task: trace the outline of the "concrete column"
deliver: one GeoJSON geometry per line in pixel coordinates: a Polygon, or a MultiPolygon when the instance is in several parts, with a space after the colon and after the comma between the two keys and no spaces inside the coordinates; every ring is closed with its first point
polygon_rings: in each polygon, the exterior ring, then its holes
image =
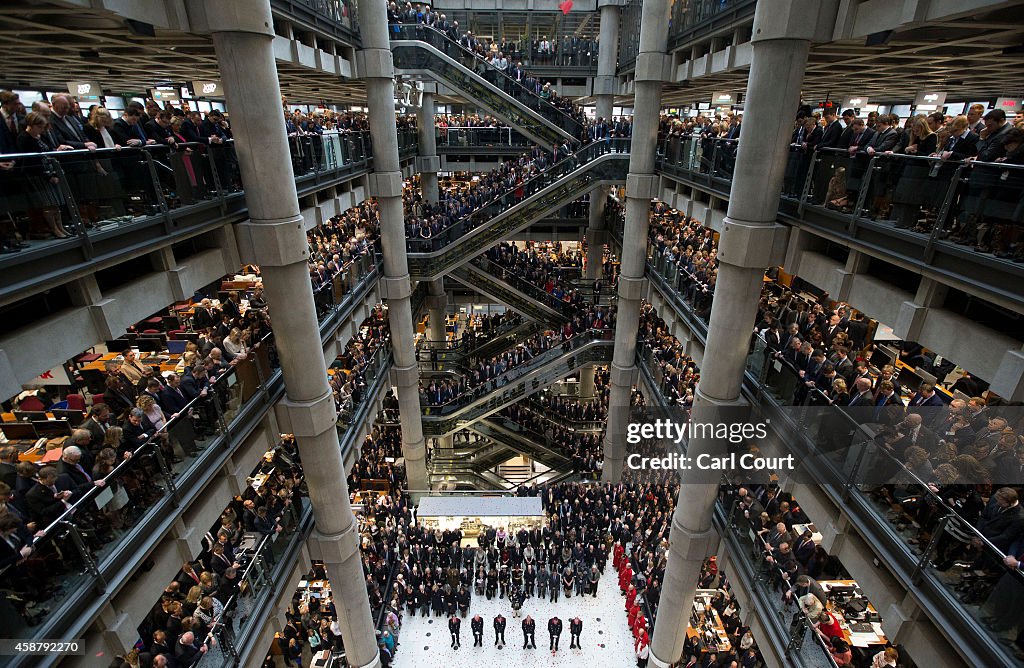
{"type": "Polygon", "coordinates": [[[610,190],[610,186],[599,186],[590,192],[589,215],[589,222],[586,235],[588,243],[586,261],[586,272],[585,277],[589,280],[594,280],[602,276],[602,270],[603,250],[606,239],[605,213],[606,203],[610,190]]]}
{"type": "Polygon", "coordinates": [[[246,260],[260,264],[287,392],[282,407],[298,442],[316,523],[313,539],[318,542],[333,589],[340,625],[350,664],[362,668],[380,666],[360,556],[358,529],[350,504],[344,467],[339,446],[334,403],[329,389],[307,266],[308,253],[285,130],[278,115],[265,113],[267,101],[281,98],[273,46],[274,32],[269,0],[243,3],[210,3],[194,0],[187,5],[190,23],[211,31],[232,120],[240,171],[247,188],[247,202],[250,220],[239,226],[239,242],[246,260]]]}
{"type": "Polygon", "coordinates": [[[616,4],[603,4],[599,1],[600,13],[598,67],[594,84],[595,88],[594,92],[596,99],[596,116],[607,120],[612,116],[614,96],[616,85],[616,72],[619,35],[619,27],[620,9],[616,4]]]}
{"type": "MultiPolygon", "coordinates": [[[[764,269],[782,256],[782,247],[775,251],[776,216],[787,152],[788,131],[797,108],[810,43],[815,25],[835,25],[819,14],[829,10],[813,0],[771,0],[757,5],[754,21],[752,55],[740,141],[730,201],[720,241],[718,281],[692,417],[694,423],[738,421],[727,409],[738,404],[751,325],[755,318],[764,269]]],[[[711,524],[721,471],[682,471],[662,596],[651,646],[651,665],[663,668],[681,659],[687,624],[702,562],[715,548],[718,537],[711,524]]],[[[704,453],[714,456],[727,452],[727,442],[694,438],[689,442],[687,456],[695,459],[704,453]]]]}
{"type": "Polygon", "coordinates": [[[580,374],[579,393],[579,398],[589,398],[595,396],[595,375],[596,367],[593,365],[588,365],[581,368],[580,374]]]}
{"type": "Polygon", "coordinates": [[[439,159],[437,155],[435,129],[435,108],[433,92],[424,90],[422,94],[422,101],[417,118],[418,148],[419,156],[416,160],[416,170],[419,174],[423,196],[428,202],[437,203],[439,199],[439,192],[437,172],[439,171],[439,159]]]}
{"type": "Polygon", "coordinates": [[[618,291],[617,319],[613,358],[610,368],[610,391],[609,418],[604,449],[603,480],[614,482],[620,480],[625,454],[625,441],[630,393],[636,376],[635,357],[640,308],[647,252],[650,200],[658,195],[658,178],[654,173],[654,167],[663,77],[668,57],[665,52],[667,44],[668,12],[667,0],[645,0],[642,9],[640,42],[635,71],[635,99],[629,171],[627,175],[625,223],[618,291]]]}
{"type": "Polygon", "coordinates": [[[428,340],[435,342],[442,348],[446,337],[446,295],[443,278],[438,278],[428,283],[428,295],[427,302],[429,318],[428,323],[428,340]]]}
{"type": "Polygon", "coordinates": [[[412,290],[407,261],[402,199],[403,180],[400,168],[394,108],[394,68],[390,49],[385,2],[361,0],[359,4],[360,29],[364,48],[357,53],[357,64],[361,75],[366,81],[369,122],[374,154],[374,171],[369,177],[369,193],[378,200],[384,270],[381,295],[388,300],[393,353],[392,384],[398,395],[404,459],[410,489],[424,489],[428,487],[421,411],[418,395],[419,374],[415,351],[413,323],[410,300],[412,290]]]}

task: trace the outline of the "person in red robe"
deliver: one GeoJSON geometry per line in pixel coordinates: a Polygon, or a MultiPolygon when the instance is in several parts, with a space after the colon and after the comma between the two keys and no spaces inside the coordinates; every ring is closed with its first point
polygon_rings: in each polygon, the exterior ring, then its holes
{"type": "Polygon", "coordinates": [[[636,599],[637,593],[636,588],[631,583],[627,591],[625,609],[628,610],[634,605],[636,599]]]}
{"type": "Polygon", "coordinates": [[[619,579],[619,585],[620,589],[624,595],[633,577],[633,572],[631,566],[627,563],[620,572],[619,579]]]}
{"type": "Polygon", "coordinates": [[[617,542],[615,545],[613,552],[613,565],[616,571],[620,571],[622,567],[623,563],[624,548],[622,544],[617,542]]]}
{"type": "Polygon", "coordinates": [[[634,603],[629,609],[628,614],[628,624],[631,629],[634,627],[636,618],[640,613],[640,609],[638,605],[634,603]]]}

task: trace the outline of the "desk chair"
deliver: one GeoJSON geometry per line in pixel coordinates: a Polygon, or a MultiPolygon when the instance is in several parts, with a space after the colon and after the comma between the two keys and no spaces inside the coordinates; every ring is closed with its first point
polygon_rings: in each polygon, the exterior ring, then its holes
{"type": "Polygon", "coordinates": [[[28,396],[19,403],[19,410],[25,412],[45,412],[45,406],[40,399],[34,396],[28,396]]]}

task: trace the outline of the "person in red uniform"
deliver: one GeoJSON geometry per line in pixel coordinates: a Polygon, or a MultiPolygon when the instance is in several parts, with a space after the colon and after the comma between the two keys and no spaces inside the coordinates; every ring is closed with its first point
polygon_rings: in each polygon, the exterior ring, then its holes
{"type": "Polygon", "coordinates": [[[635,586],[632,584],[630,584],[626,594],[626,598],[625,609],[628,610],[634,605],[636,599],[637,593],[635,586]]]}
{"type": "Polygon", "coordinates": [[[622,565],[623,565],[624,547],[620,542],[616,542],[613,552],[613,565],[616,571],[621,571],[622,565]]]}

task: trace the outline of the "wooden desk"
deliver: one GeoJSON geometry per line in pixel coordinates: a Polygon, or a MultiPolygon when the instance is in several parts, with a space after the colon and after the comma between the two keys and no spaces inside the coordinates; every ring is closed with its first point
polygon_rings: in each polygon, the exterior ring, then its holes
{"type": "MultiPolygon", "coordinates": [[[[837,619],[843,632],[844,639],[853,647],[865,648],[875,645],[886,645],[889,641],[882,631],[880,622],[871,622],[872,632],[852,632],[843,612],[829,597],[827,609],[837,619]]],[[[819,581],[827,596],[833,587],[840,586],[846,586],[859,587],[858,583],[854,580],[823,580],[819,581]]],[[[877,611],[866,597],[861,597],[867,607],[867,612],[873,615],[878,615],[877,611]]]]}
{"type": "MultiPolygon", "coordinates": [[[[155,366],[145,361],[153,357],[164,357],[168,360],[159,364],[160,372],[162,373],[171,372],[175,370],[182,356],[181,354],[174,354],[163,352],[137,356],[139,362],[145,366],[155,366]]],[[[89,370],[93,370],[105,372],[107,363],[123,356],[119,353],[106,353],[98,360],[82,367],[82,371],[89,370]]]]}

